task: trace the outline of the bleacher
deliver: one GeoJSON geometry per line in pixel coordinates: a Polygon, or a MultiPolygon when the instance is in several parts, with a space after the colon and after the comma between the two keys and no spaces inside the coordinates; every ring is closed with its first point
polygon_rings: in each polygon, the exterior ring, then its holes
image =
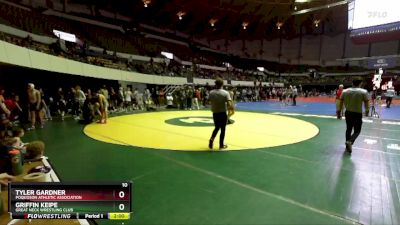
{"type": "MultiPolygon", "coordinates": [[[[361,67],[329,66],[318,66],[320,62],[316,61],[320,54],[314,46],[319,45],[319,39],[313,38],[304,38],[300,59],[298,56],[298,39],[282,41],[286,47],[281,50],[281,64],[264,61],[236,63],[235,68],[228,72],[223,64],[227,59],[233,60],[224,54],[210,52],[191,48],[189,43],[185,43],[181,41],[170,41],[166,38],[160,38],[154,35],[147,36],[136,33],[124,33],[117,29],[109,29],[91,24],[85,24],[72,20],[55,16],[45,15],[33,10],[22,9],[8,4],[0,4],[0,22],[31,33],[54,38],[53,29],[57,29],[75,34],[80,41],[77,45],[69,44],[67,51],[60,49],[57,43],[48,45],[32,40],[28,37],[20,38],[3,34],[1,38],[6,41],[45,53],[53,54],[83,62],[115,69],[134,71],[147,74],[153,74],[169,76],[186,76],[192,72],[194,77],[212,79],[218,76],[228,79],[244,81],[265,80],[271,79],[271,74],[260,74],[254,69],[258,66],[263,66],[270,71],[280,71],[284,73],[307,73],[310,65],[322,73],[334,73],[359,72],[365,71],[361,67]],[[160,51],[166,51],[174,53],[179,59],[189,62],[189,65],[184,66],[175,60],[171,60],[167,65],[161,58],[154,61],[133,59],[129,61],[127,56],[121,56],[125,54],[152,57],[160,57],[160,51]],[[107,54],[92,50],[83,49],[83,43],[97,48],[106,50],[107,54]],[[222,68],[222,71],[203,67],[198,65],[216,66],[222,68]],[[294,58],[308,65],[292,65],[294,58]],[[313,47],[313,51],[308,50],[313,47]]],[[[333,37],[324,37],[328,44],[323,45],[321,52],[322,58],[331,59],[337,58],[341,53],[341,49],[337,48],[336,44],[343,40],[341,35],[333,37]]],[[[262,49],[257,49],[258,53],[254,57],[271,59],[271,61],[279,57],[278,40],[264,41],[262,49]]],[[[295,81],[307,83],[340,83],[344,76],[336,78],[322,78],[317,81],[306,78],[291,78],[295,81]]],[[[239,41],[232,41],[227,52],[236,55],[241,55],[239,51],[243,43],[239,41]]],[[[355,47],[348,43],[355,55],[365,55],[365,47],[355,47]]],[[[250,57],[259,41],[252,41],[243,51],[248,52],[250,57]]],[[[381,52],[388,53],[388,47],[382,47],[381,52]]],[[[237,57],[237,61],[242,60],[237,57]]]]}

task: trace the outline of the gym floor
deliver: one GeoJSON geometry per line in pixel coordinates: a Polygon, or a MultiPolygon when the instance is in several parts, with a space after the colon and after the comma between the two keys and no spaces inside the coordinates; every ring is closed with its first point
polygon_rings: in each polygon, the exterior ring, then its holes
{"type": "MultiPolygon", "coordinates": [[[[233,151],[207,151],[208,137],[212,131],[209,111],[171,111],[140,113],[111,118],[107,125],[90,125],[86,127],[72,120],[61,121],[56,119],[47,123],[45,128],[27,133],[24,141],[39,139],[45,141],[47,155],[63,181],[134,181],[133,218],[124,224],[354,224],[400,224],[400,121],[392,120],[400,117],[400,106],[394,106],[381,112],[381,118],[365,118],[362,132],[353,147],[353,152],[350,156],[344,152],[344,141],[345,121],[334,119],[334,103],[321,103],[299,102],[297,106],[282,106],[278,103],[238,103],[238,113],[232,117],[236,123],[227,127],[226,141],[233,151]]],[[[110,221],[96,221],[100,224],[123,224],[110,221]]]]}

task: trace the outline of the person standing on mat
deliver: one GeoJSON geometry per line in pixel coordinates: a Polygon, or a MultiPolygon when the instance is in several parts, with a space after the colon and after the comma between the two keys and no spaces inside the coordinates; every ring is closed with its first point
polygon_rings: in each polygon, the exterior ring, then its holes
{"type": "Polygon", "coordinates": [[[28,99],[30,115],[31,123],[31,127],[27,129],[30,130],[36,129],[35,128],[36,122],[36,118],[38,119],[40,124],[41,128],[43,128],[44,122],[41,116],[40,117],[40,112],[42,109],[43,108],[41,96],[40,92],[36,89],[33,83],[29,83],[28,86],[28,99]]]}
{"type": "Polygon", "coordinates": [[[226,149],[228,146],[224,144],[225,130],[228,118],[227,113],[227,108],[233,115],[234,109],[233,105],[232,100],[228,92],[222,88],[223,86],[223,81],[221,78],[217,78],[215,82],[215,89],[210,92],[209,97],[209,101],[211,105],[211,109],[213,113],[213,118],[215,127],[212,133],[212,135],[209,141],[209,148],[212,149],[214,140],[219,130],[221,130],[219,142],[219,150],[226,149]]]}
{"type": "Polygon", "coordinates": [[[391,87],[389,87],[386,93],[386,108],[390,108],[392,101],[392,100],[395,95],[395,91],[393,86],[391,87]]]}
{"type": "Polygon", "coordinates": [[[108,113],[108,107],[109,105],[107,99],[104,95],[99,93],[100,91],[99,92],[95,94],[96,104],[98,109],[98,113],[100,117],[99,121],[97,123],[105,124],[107,123],[108,113]]]}
{"type": "Polygon", "coordinates": [[[336,113],[337,119],[341,119],[342,117],[342,111],[340,109],[340,104],[341,100],[340,100],[343,90],[344,87],[343,84],[340,84],[337,91],[336,92],[336,113]]]}
{"type": "Polygon", "coordinates": [[[298,95],[298,91],[296,87],[297,86],[293,86],[292,91],[292,105],[295,106],[296,106],[296,99],[298,95]]]}
{"type": "Polygon", "coordinates": [[[352,151],[352,146],[359,135],[361,131],[362,125],[362,108],[363,102],[365,107],[365,116],[368,116],[369,112],[369,106],[368,91],[360,87],[362,83],[362,79],[354,79],[352,83],[353,83],[353,87],[345,89],[342,94],[340,98],[340,106],[339,110],[342,111],[344,105],[346,109],[345,113],[346,123],[346,143],[345,141],[346,149],[346,153],[347,151],[350,155],[352,151]],[[353,128],[354,131],[352,135],[353,128]]]}

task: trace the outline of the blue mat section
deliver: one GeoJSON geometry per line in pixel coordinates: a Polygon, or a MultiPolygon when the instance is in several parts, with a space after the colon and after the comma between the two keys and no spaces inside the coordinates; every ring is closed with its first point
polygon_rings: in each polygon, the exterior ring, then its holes
{"type": "MultiPolygon", "coordinates": [[[[298,102],[296,106],[285,106],[278,102],[241,102],[236,104],[236,108],[240,110],[254,111],[273,112],[299,113],[304,114],[329,115],[335,116],[336,107],[334,103],[329,103],[307,102],[298,102]]],[[[392,105],[388,110],[385,106],[381,107],[380,117],[381,119],[396,120],[400,120],[400,106],[396,105],[392,105]]]]}

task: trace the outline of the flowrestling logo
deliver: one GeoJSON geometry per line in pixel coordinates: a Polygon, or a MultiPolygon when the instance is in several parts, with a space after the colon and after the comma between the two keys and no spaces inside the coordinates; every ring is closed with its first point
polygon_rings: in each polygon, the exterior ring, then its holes
{"type": "Polygon", "coordinates": [[[367,14],[368,12],[368,16],[366,17],[371,18],[385,18],[389,15],[388,14],[386,11],[368,11],[367,14]]]}

